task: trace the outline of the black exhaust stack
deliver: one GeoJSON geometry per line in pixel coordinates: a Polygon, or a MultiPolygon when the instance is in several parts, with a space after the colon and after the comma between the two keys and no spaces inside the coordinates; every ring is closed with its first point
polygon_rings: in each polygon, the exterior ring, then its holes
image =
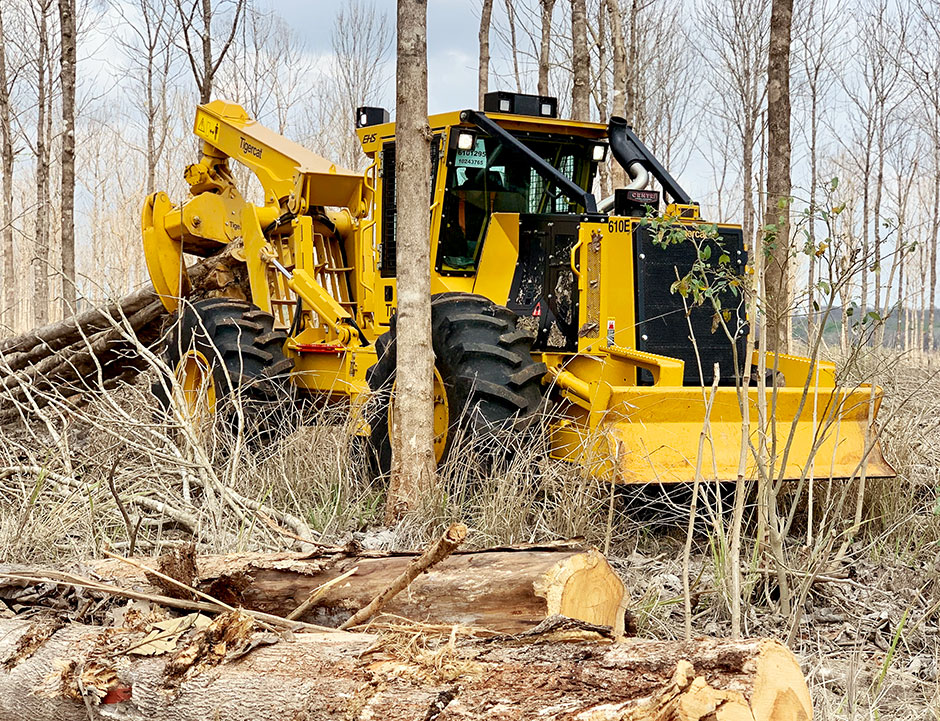
{"type": "Polygon", "coordinates": [[[629,176],[633,176],[630,170],[631,165],[639,163],[653,175],[673,201],[680,204],[691,204],[691,198],[681,187],[678,183],[659,162],[633,131],[624,118],[613,116],[609,120],[608,133],[611,152],[629,176]]]}

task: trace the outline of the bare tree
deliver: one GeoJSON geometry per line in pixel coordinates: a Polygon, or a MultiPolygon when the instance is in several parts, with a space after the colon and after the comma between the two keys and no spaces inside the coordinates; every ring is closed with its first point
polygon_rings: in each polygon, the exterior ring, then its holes
{"type": "Polygon", "coordinates": [[[490,44],[489,40],[493,5],[493,0],[483,0],[480,23],[479,36],[478,94],[478,108],[483,109],[484,96],[488,90],[489,67],[490,61],[490,44]]]}
{"type": "Polygon", "coordinates": [[[612,72],[613,77],[612,88],[612,113],[625,118],[627,114],[626,100],[627,66],[624,32],[622,15],[618,0],[606,0],[606,10],[610,20],[610,29],[613,59],[612,72]]]}
{"type": "Polygon", "coordinates": [[[768,122],[767,203],[764,221],[766,227],[774,227],[772,244],[766,257],[766,305],[767,331],[771,349],[783,353],[789,352],[789,335],[787,322],[790,306],[790,238],[791,152],[790,53],[793,0],[773,0],[771,15],[768,64],[767,106],[768,122]]]}
{"type": "Polygon", "coordinates": [[[52,51],[49,42],[49,18],[52,0],[38,0],[30,6],[38,37],[38,47],[36,57],[37,118],[36,125],[36,140],[34,148],[36,160],[36,189],[34,252],[32,263],[35,291],[33,297],[33,323],[37,326],[44,325],[49,319],[50,283],[50,207],[49,189],[51,130],[51,113],[49,107],[52,81],[50,64],[52,51]]]}
{"type": "Polygon", "coordinates": [[[516,89],[518,93],[522,93],[522,83],[519,62],[519,49],[517,39],[515,6],[512,0],[504,0],[509,30],[510,46],[510,50],[516,89]]]}
{"type": "Polygon", "coordinates": [[[934,330],[936,307],[937,269],[937,247],[940,236],[940,5],[928,0],[918,0],[915,4],[917,21],[914,26],[920,30],[909,41],[904,49],[903,60],[899,66],[906,75],[909,83],[917,99],[920,112],[918,116],[929,143],[932,166],[929,176],[930,180],[930,226],[927,238],[927,263],[929,282],[926,293],[930,308],[924,307],[928,317],[923,319],[923,347],[927,350],[935,349],[936,343],[934,330]]]}
{"type": "Polygon", "coordinates": [[[396,188],[408,190],[397,194],[396,240],[396,265],[398,272],[397,336],[402,342],[397,343],[396,394],[393,422],[393,470],[386,507],[386,522],[392,522],[405,510],[417,507],[423,495],[433,486],[436,459],[433,450],[433,392],[434,356],[431,338],[431,309],[429,224],[430,170],[430,131],[427,125],[427,0],[398,0],[397,33],[396,188]]]}
{"type": "Polygon", "coordinates": [[[339,100],[342,114],[337,123],[341,162],[348,167],[355,168],[361,165],[363,158],[360,145],[352,127],[357,107],[376,103],[385,83],[384,67],[391,47],[391,34],[387,14],[378,11],[373,3],[352,2],[340,10],[335,19],[332,39],[334,92],[339,100]],[[349,28],[355,28],[356,32],[350,32],[349,28]]]}
{"type": "Polygon", "coordinates": [[[156,171],[167,142],[170,122],[167,103],[172,61],[172,39],[176,29],[174,22],[174,12],[172,0],[136,0],[133,6],[134,17],[130,18],[125,14],[127,3],[117,2],[115,8],[121,14],[134,36],[133,40],[126,41],[118,38],[126,59],[132,70],[135,89],[134,97],[144,116],[144,129],[146,172],[146,191],[148,195],[154,192],[156,171]]]}
{"type": "Polygon", "coordinates": [[[819,133],[821,104],[825,105],[826,94],[833,81],[830,62],[830,56],[836,44],[836,33],[839,27],[839,13],[825,0],[811,0],[802,8],[803,14],[799,16],[798,25],[804,31],[797,34],[799,58],[809,104],[808,151],[810,168],[808,238],[807,298],[807,338],[815,338],[815,314],[816,254],[817,196],[819,189],[819,133]]]}
{"type": "Polygon", "coordinates": [[[586,121],[590,119],[590,90],[589,86],[590,76],[590,58],[587,39],[587,17],[585,0],[570,0],[571,4],[572,62],[572,110],[571,117],[576,120],[586,121]]]}
{"type": "Polygon", "coordinates": [[[226,2],[209,0],[174,0],[181,23],[182,36],[185,49],[202,104],[211,101],[214,78],[232,44],[245,9],[245,0],[230,0],[226,2]],[[213,40],[219,30],[212,25],[224,14],[225,6],[232,7],[232,16],[224,23],[227,27],[221,49],[216,55],[213,51],[213,40]]]}
{"type": "Polygon", "coordinates": [[[711,67],[710,79],[714,87],[717,104],[712,110],[725,126],[720,132],[732,133],[738,139],[740,146],[740,173],[742,200],[742,223],[745,240],[749,245],[753,245],[755,225],[754,192],[756,171],[760,163],[755,160],[755,151],[759,141],[762,128],[761,120],[766,92],[766,73],[768,52],[767,37],[769,2],[765,0],[709,0],[704,7],[700,22],[709,47],[703,58],[711,67]]]}
{"type": "Polygon", "coordinates": [[[76,282],[74,219],[75,185],[75,103],[76,81],[76,0],[58,0],[60,36],[60,82],[62,97],[63,134],[61,144],[61,161],[60,192],[62,296],[61,301],[61,315],[66,317],[75,312],[76,282]]]}
{"type": "Polygon", "coordinates": [[[0,242],[2,242],[3,266],[3,294],[4,302],[2,310],[5,320],[10,323],[16,299],[15,251],[13,241],[13,171],[14,159],[13,136],[13,114],[11,104],[13,74],[8,71],[6,56],[7,41],[3,21],[3,8],[0,6],[0,166],[2,166],[2,198],[0,198],[0,242]]]}
{"type": "Polygon", "coordinates": [[[537,86],[539,95],[549,95],[549,68],[551,48],[552,20],[555,0],[539,0],[541,26],[538,62],[538,82],[537,86]]]}

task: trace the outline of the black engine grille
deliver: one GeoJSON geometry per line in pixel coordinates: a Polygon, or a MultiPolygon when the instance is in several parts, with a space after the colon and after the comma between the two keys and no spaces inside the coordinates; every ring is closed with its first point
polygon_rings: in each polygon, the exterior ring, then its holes
{"type": "MultiPolygon", "coordinates": [[[[713,329],[715,312],[711,303],[692,308],[687,319],[680,295],[669,290],[678,277],[684,277],[692,267],[696,257],[696,248],[688,241],[663,248],[652,243],[652,230],[647,226],[636,227],[633,247],[634,254],[637,330],[636,344],[639,350],[681,359],[685,362],[684,385],[712,384],[714,364],[719,363],[720,385],[735,385],[732,343],[722,328],[713,329]],[[690,335],[690,327],[698,348],[698,359],[690,335]],[[701,363],[701,378],[699,372],[699,359],[701,363]]],[[[739,371],[743,371],[746,336],[743,302],[728,290],[721,299],[723,308],[732,312],[727,324],[738,345],[739,371]]],[[[723,228],[719,231],[721,245],[737,272],[742,272],[747,261],[741,229],[723,228]]],[[[652,375],[647,371],[641,371],[638,380],[641,385],[652,385],[652,375]]],[[[722,251],[711,241],[712,251],[709,263],[717,263],[722,251]]]]}

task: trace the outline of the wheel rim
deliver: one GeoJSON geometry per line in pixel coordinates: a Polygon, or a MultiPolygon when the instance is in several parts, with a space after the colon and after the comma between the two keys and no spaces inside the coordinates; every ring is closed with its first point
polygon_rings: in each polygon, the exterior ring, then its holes
{"type": "Polygon", "coordinates": [[[434,445],[435,461],[439,464],[442,460],[448,439],[449,423],[449,408],[446,391],[441,375],[435,367],[434,372],[434,386],[433,390],[434,400],[434,445]]]}
{"type": "Polygon", "coordinates": [[[200,351],[190,350],[183,357],[177,366],[176,377],[183,391],[186,410],[191,418],[197,419],[209,416],[215,412],[217,399],[215,383],[210,364],[208,360],[200,351]]]}
{"type": "MultiPolygon", "coordinates": [[[[440,464],[447,445],[450,421],[449,405],[445,386],[441,375],[435,366],[434,371],[433,394],[433,430],[434,434],[433,447],[436,463],[440,464]]],[[[388,425],[390,441],[393,439],[394,429],[394,409],[395,385],[393,385],[388,407],[388,425]]]]}

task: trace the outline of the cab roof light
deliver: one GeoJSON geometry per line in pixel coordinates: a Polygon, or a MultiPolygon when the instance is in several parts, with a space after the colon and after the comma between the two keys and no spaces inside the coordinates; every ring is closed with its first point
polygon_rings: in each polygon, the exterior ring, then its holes
{"type": "Polygon", "coordinates": [[[356,109],[355,124],[355,128],[362,128],[382,124],[389,122],[389,113],[385,108],[377,107],[364,106],[356,109]]]}
{"type": "Polygon", "coordinates": [[[523,115],[540,117],[557,118],[557,99],[553,97],[515,93],[504,91],[495,91],[484,94],[484,112],[523,115]]]}

